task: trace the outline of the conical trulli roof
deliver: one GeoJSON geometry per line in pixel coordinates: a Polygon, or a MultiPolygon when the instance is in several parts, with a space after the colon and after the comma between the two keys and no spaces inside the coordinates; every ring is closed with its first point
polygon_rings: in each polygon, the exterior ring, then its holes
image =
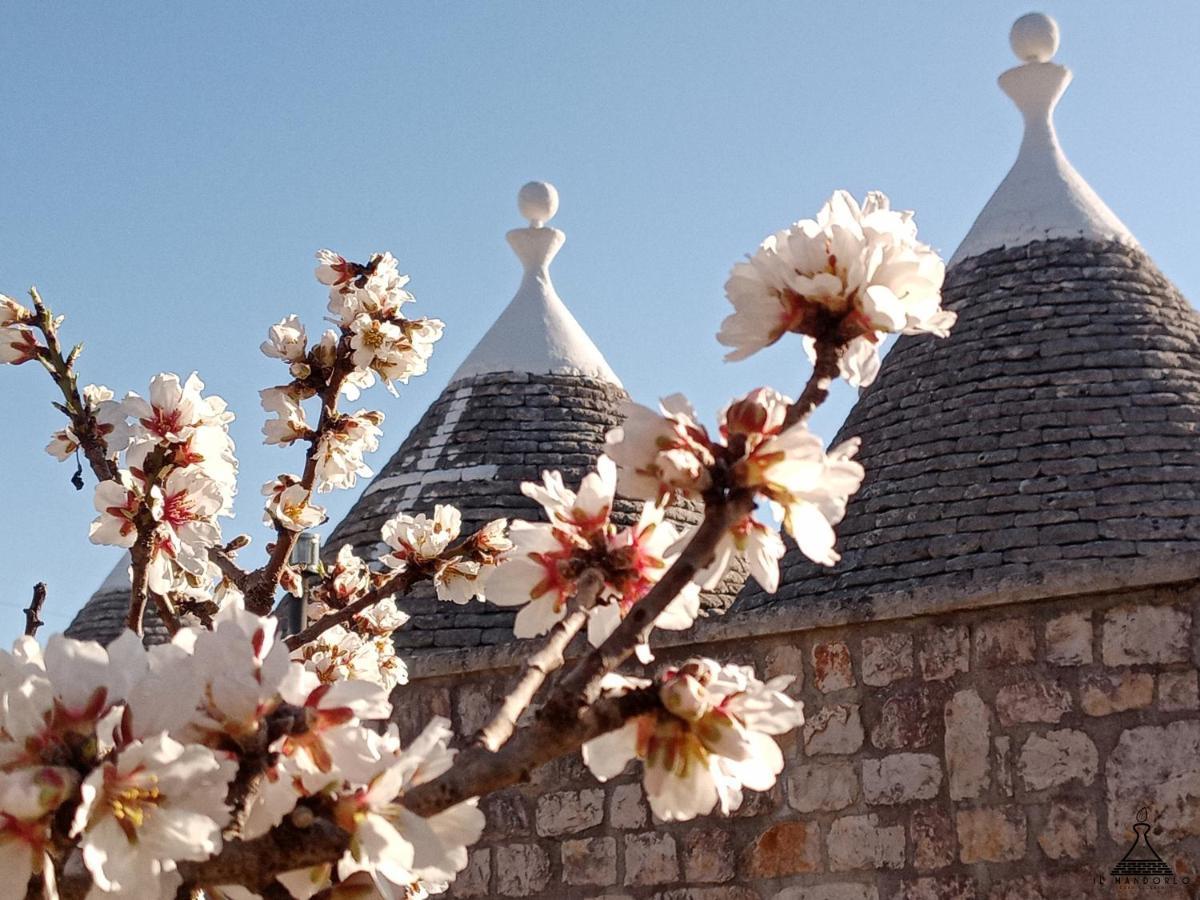
{"type": "Polygon", "coordinates": [[[1069,71],[1048,61],[1057,45],[1057,28],[1045,17],[1029,16],[1014,26],[1013,46],[1027,63],[1003,74],[1001,84],[1022,110],[1027,128],[1020,156],[954,256],[944,288],[944,304],[960,316],[949,338],[900,337],[885,359],[876,382],[863,393],[837,437],[861,436],[866,479],[838,530],[843,559],[834,569],[817,568],[793,549],[784,560],[781,589],[773,599],[749,583],[734,609],[752,609],[773,602],[854,604],[875,595],[921,589],[986,590],[1005,579],[1050,579],[1113,560],[1166,559],[1200,545],[1200,317],[1062,155],[1049,113],[1069,80],[1069,71]]]}
{"type": "MultiPolygon", "coordinates": [[[[368,559],[379,555],[381,525],[396,512],[430,513],[437,503],[451,503],[462,512],[464,534],[501,516],[542,521],[542,508],[521,494],[521,482],[539,480],[543,469],[558,469],[567,484],[574,487],[603,451],[605,433],[621,422],[618,406],[628,396],[607,362],[556,293],[547,268],[565,239],[563,232],[545,225],[557,209],[557,193],[550,184],[532,183],[521,190],[520,207],[532,226],[508,232],[508,240],[526,268],[516,296],[455,373],[451,381],[325,543],[324,554],[328,558],[347,542],[368,559]]],[[[400,647],[466,647],[511,641],[514,611],[478,601],[464,606],[436,601],[428,589],[418,588],[417,596],[403,602],[413,620],[394,636],[400,647]]],[[[744,576],[739,571],[702,600],[706,608],[723,610],[733,600],[744,576]]],[[[631,522],[641,505],[618,498],[615,519],[631,522]]],[[[679,523],[699,521],[694,509],[673,509],[668,515],[679,523]]]]}

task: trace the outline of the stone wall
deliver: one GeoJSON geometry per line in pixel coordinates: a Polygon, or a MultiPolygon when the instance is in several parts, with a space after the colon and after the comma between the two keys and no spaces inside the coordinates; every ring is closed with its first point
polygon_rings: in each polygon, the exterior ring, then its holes
{"type": "MultiPolygon", "coordinates": [[[[793,614],[783,620],[710,621],[691,636],[689,645],[660,651],[661,663],[696,653],[754,665],[767,676],[793,672],[808,721],[801,733],[783,737],[787,767],[773,792],[748,795],[735,816],[664,825],[651,820],[633,764],[622,778],[600,785],[574,756],[534,773],[530,783],[483,800],[490,827],[449,895],[455,897],[603,898],[607,900],[836,900],[1154,896],[1189,896],[1195,885],[1117,891],[1108,872],[1131,847],[1138,808],[1149,809],[1150,841],[1182,882],[1200,867],[1200,716],[1196,669],[1200,651],[1200,585],[1182,582],[1020,602],[991,601],[987,608],[942,603],[943,611],[868,621],[793,614]]],[[[450,716],[461,735],[478,728],[513,670],[492,668],[513,661],[475,657],[426,661],[431,677],[412,683],[400,701],[409,730],[435,712],[450,716]],[[455,666],[475,671],[453,676],[455,666]]]]}

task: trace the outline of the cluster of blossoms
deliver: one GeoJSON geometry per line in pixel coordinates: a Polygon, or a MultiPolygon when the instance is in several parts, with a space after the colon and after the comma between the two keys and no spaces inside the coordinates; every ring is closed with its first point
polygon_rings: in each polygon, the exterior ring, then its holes
{"type": "Polygon", "coordinates": [[[890,333],[930,333],[945,337],[957,315],[940,307],[945,265],[936,252],[916,238],[917,229],[911,212],[893,210],[886,195],[871,192],[861,206],[845,191],[837,191],[822,208],[815,219],[805,219],[766,238],[753,256],[735,265],[724,289],[735,311],[724,320],[717,339],[731,349],[726,359],[744,359],[790,332],[804,335],[811,356],[815,341],[832,341],[843,348],[839,360],[842,375],[853,385],[869,385],[879,369],[878,345],[882,335],[890,333]]]}
{"type": "MultiPolygon", "coordinates": [[[[756,678],[752,669],[696,658],[666,672],[657,689],[663,708],[630,719],[621,727],[587,743],[583,747],[583,760],[595,776],[603,781],[620,774],[632,758],[643,762],[643,782],[653,813],[664,821],[688,820],[711,812],[716,806],[725,815],[741,806],[743,788],[759,791],[770,790],[783,767],[783,756],[772,735],[781,734],[803,725],[802,707],[783,692],[794,678],[784,675],[764,683],[756,678]]],[[[604,683],[610,696],[651,686],[648,681],[610,674],[604,683]]]]}
{"type": "MultiPolygon", "coordinates": [[[[316,464],[314,486],[318,492],[354,487],[358,477],[373,474],[364,461],[364,455],[377,449],[383,413],[364,409],[350,414],[334,412],[330,385],[353,401],[378,378],[394,396],[395,386],[425,372],[434,346],[443,333],[443,323],[433,318],[406,319],[400,308],[414,298],[405,288],[409,278],[399,273],[396,260],[390,253],[374,254],[366,265],[352,262],[329,250],[320,250],[317,255],[316,279],[329,287],[329,309],[335,328],[327,329],[311,348],[303,324],[293,314],[271,327],[261,349],[266,356],[286,362],[292,381],[260,392],[262,407],[271,415],[262,430],[267,444],[290,444],[300,439],[317,442],[313,454],[316,464]],[[319,396],[325,400],[326,421],[318,434],[306,417],[304,401],[319,396]]],[[[278,519],[283,528],[293,528],[285,519],[278,519]]]]}
{"type": "Polygon", "coordinates": [[[432,516],[397,514],[382,525],[381,536],[391,551],[380,559],[393,575],[407,572],[427,576],[433,583],[439,600],[465,604],[476,598],[481,599],[502,554],[513,546],[506,535],[508,523],[505,519],[493,520],[458,545],[462,522],[461,512],[453,506],[437,504],[432,516]]]}
{"type": "Polygon", "coordinates": [[[33,331],[28,325],[34,318],[34,313],[9,296],[0,294],[0,364],[9,364],[18,365],[38,358],[41,350],[33,331]]]}
{"type": "MultiPolygon", "coordinates": [[[[677,497],[700,499],[714,487],[749,489],[765,499],[804,554],[817,563],[831,565],[838,561],[833,527],[843,518],[849,496],[859,488],[865,471],[853,458],[860,443],[854,438],[825,453],[820,440],[801,422],[784,427],[791,399],[769,388],[760,388],[727,406],[720,414],[720,441],[711,437],[686,399],[677,394],[663,400],[658,411],[633,403],[627,403],[625,424],[609,433],[607,451],[619,466],[619,487],[625,495],[661,502],[677,497]]],[[[748,514],[731,524],[718,545],[712,565],[697,577],[703,588],[716,585],[736,555],[746,558],[751,573],[764,589],[773,593],[779,582],[778,562],[785,550],[777,531],[748,514]]]]}
{"type": "MultiPolygon", "coordinates": [[[[351,847],[335,868],[285,873],[279,880],[301,899],[339,880],[371,879],[382,896],[402,896],[415,881],[445,882],[466,864],[466,846],[478,839],[484,821],[473,800],[423,820],[401,806],[404,791],[447,770],[453,759],[446,722],[436,719],[415,742],[403,748],[393,727],[381,733],[364,726],[391,714],[386,689],[367,681],[324,682],[289,656],[274,634],[275,620],[252,615],[233,599],[214,616],[211,630],[184,628],[167,644],[145,649],[133,632],[126,632],[107,648],[54,635],[43,652],[31,638],[20,638],[11,653],[0,652],[0,867],[5,872],[0,897],[23,898],[29,877],[43,874],[46,895],[55,896],[55,875],[81,864],[91,875],[97,895],[171,898],[180,884],[179,862],[213,857],[230,834],[249,839],[265,833],[300,806],[328,815],[352,835],[351,847]],[[238,771],[251,759],[265,760],[263,771],[238,771]],[[250,791],[231,790],[242,776],[252,778],[250,791]]],[[[207,884],[214,896],[248,896],[244,891],[207,884]]]]}
{"type": "MultiPolygon", "coordinates": [[[[509,534],[512,544],[489,581],[488,600],[500,605],[521,607],[513,627],[517,638],[542,635],[566,616],[568,601],[577,594],[581,580],[589,570],[600,579],[599,591],[588,613],[588,638],[596,647],[614,630],[631,607],[649,591],[673,561],[679,535],[672,524],[664,520],[662,506],[646,503],[637,522],[624,528],[611,521],[617,482],[617,468],[611,459],[601,455],[594,471],[583,478],[578,493],[565,487],[560,472],[545,472],[542,484],[523,483],[522,493],[544,506],[549,523],[513,522],[509,534]]],[[[699,587],[689,584],[654,621],[657,627],[679,631],[690,626],[699,612],[699,587]]],[[[648,659],[648,648],[642,646],[639,654],[648,659]]]]}
{"type": "MultiPolygon", "coordinates": [[[[98,515],[91,525],[90,538],[95,543],[131,548],[141,532],[149,535],[148,587],[156,593],[188,592],[212,574],[209,550],[220,543],[218,517],[231,515],[236,486],[237,464],[227,426],[233,417],[220,397],[202,395],[203,384],[194,373],[182,382],[177,375],[165,373],[152,378],[148,399],[132,393],[118,403],[106,388],[85,389],[84,397],[100,428],[110,459],[118,460],[117,478],[99,483],[93,500],[98,515]]],[[[75,436],[69,433],[55,436],[47,450],[62,459],[75,436]]]]}

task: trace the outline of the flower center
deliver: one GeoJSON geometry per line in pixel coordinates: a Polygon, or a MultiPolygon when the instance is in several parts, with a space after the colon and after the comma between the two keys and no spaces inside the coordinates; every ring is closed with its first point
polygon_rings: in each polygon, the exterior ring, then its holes
{"type": "Polygon", "coordinates": [[[143,827],[148,809],[159,806],[164,799],[157,786],[157,777],[153,775],[146,775],[144,784],[136,785],[130,784],[110,793],[108,797],[108,804],[111,814],[131,842],[135,841],[137,829],[143,827]]]}

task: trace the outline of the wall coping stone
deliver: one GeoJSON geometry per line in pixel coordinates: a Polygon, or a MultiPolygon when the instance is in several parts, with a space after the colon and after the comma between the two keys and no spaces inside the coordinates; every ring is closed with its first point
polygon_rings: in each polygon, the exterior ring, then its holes
{"type": "MultiPolygon", "coordinates": [[[[810,605],[799,606],[793,602],[738,613],[703,618],[685,632],[655,630],[654,649],[663,649],[702,645],[769,635],[777,635],[872,622],[903,620],[955,612],[1106,593],[1129,589],[1180,585],[1200,581],[1200,555],[1182,554],[1172,557],[1148,558],[1114,558],[1105,562],[1089,561],[1067,567],[1059,562],[1046,569],[985,585],[969,585],[960,593],[939,584],[906,591],[879,593],[851,600],[815,598],[810,605]]],[[[512,669],[521,666],[536,641],[522,641],[503,645],[447,650],[422,651],[407,658],[416,665],[410,669],[410,682],[483,671],[512,669]]],[[[588,649],[581,639],[573,642],[566,655],[575,659],[588,649]]]]}

